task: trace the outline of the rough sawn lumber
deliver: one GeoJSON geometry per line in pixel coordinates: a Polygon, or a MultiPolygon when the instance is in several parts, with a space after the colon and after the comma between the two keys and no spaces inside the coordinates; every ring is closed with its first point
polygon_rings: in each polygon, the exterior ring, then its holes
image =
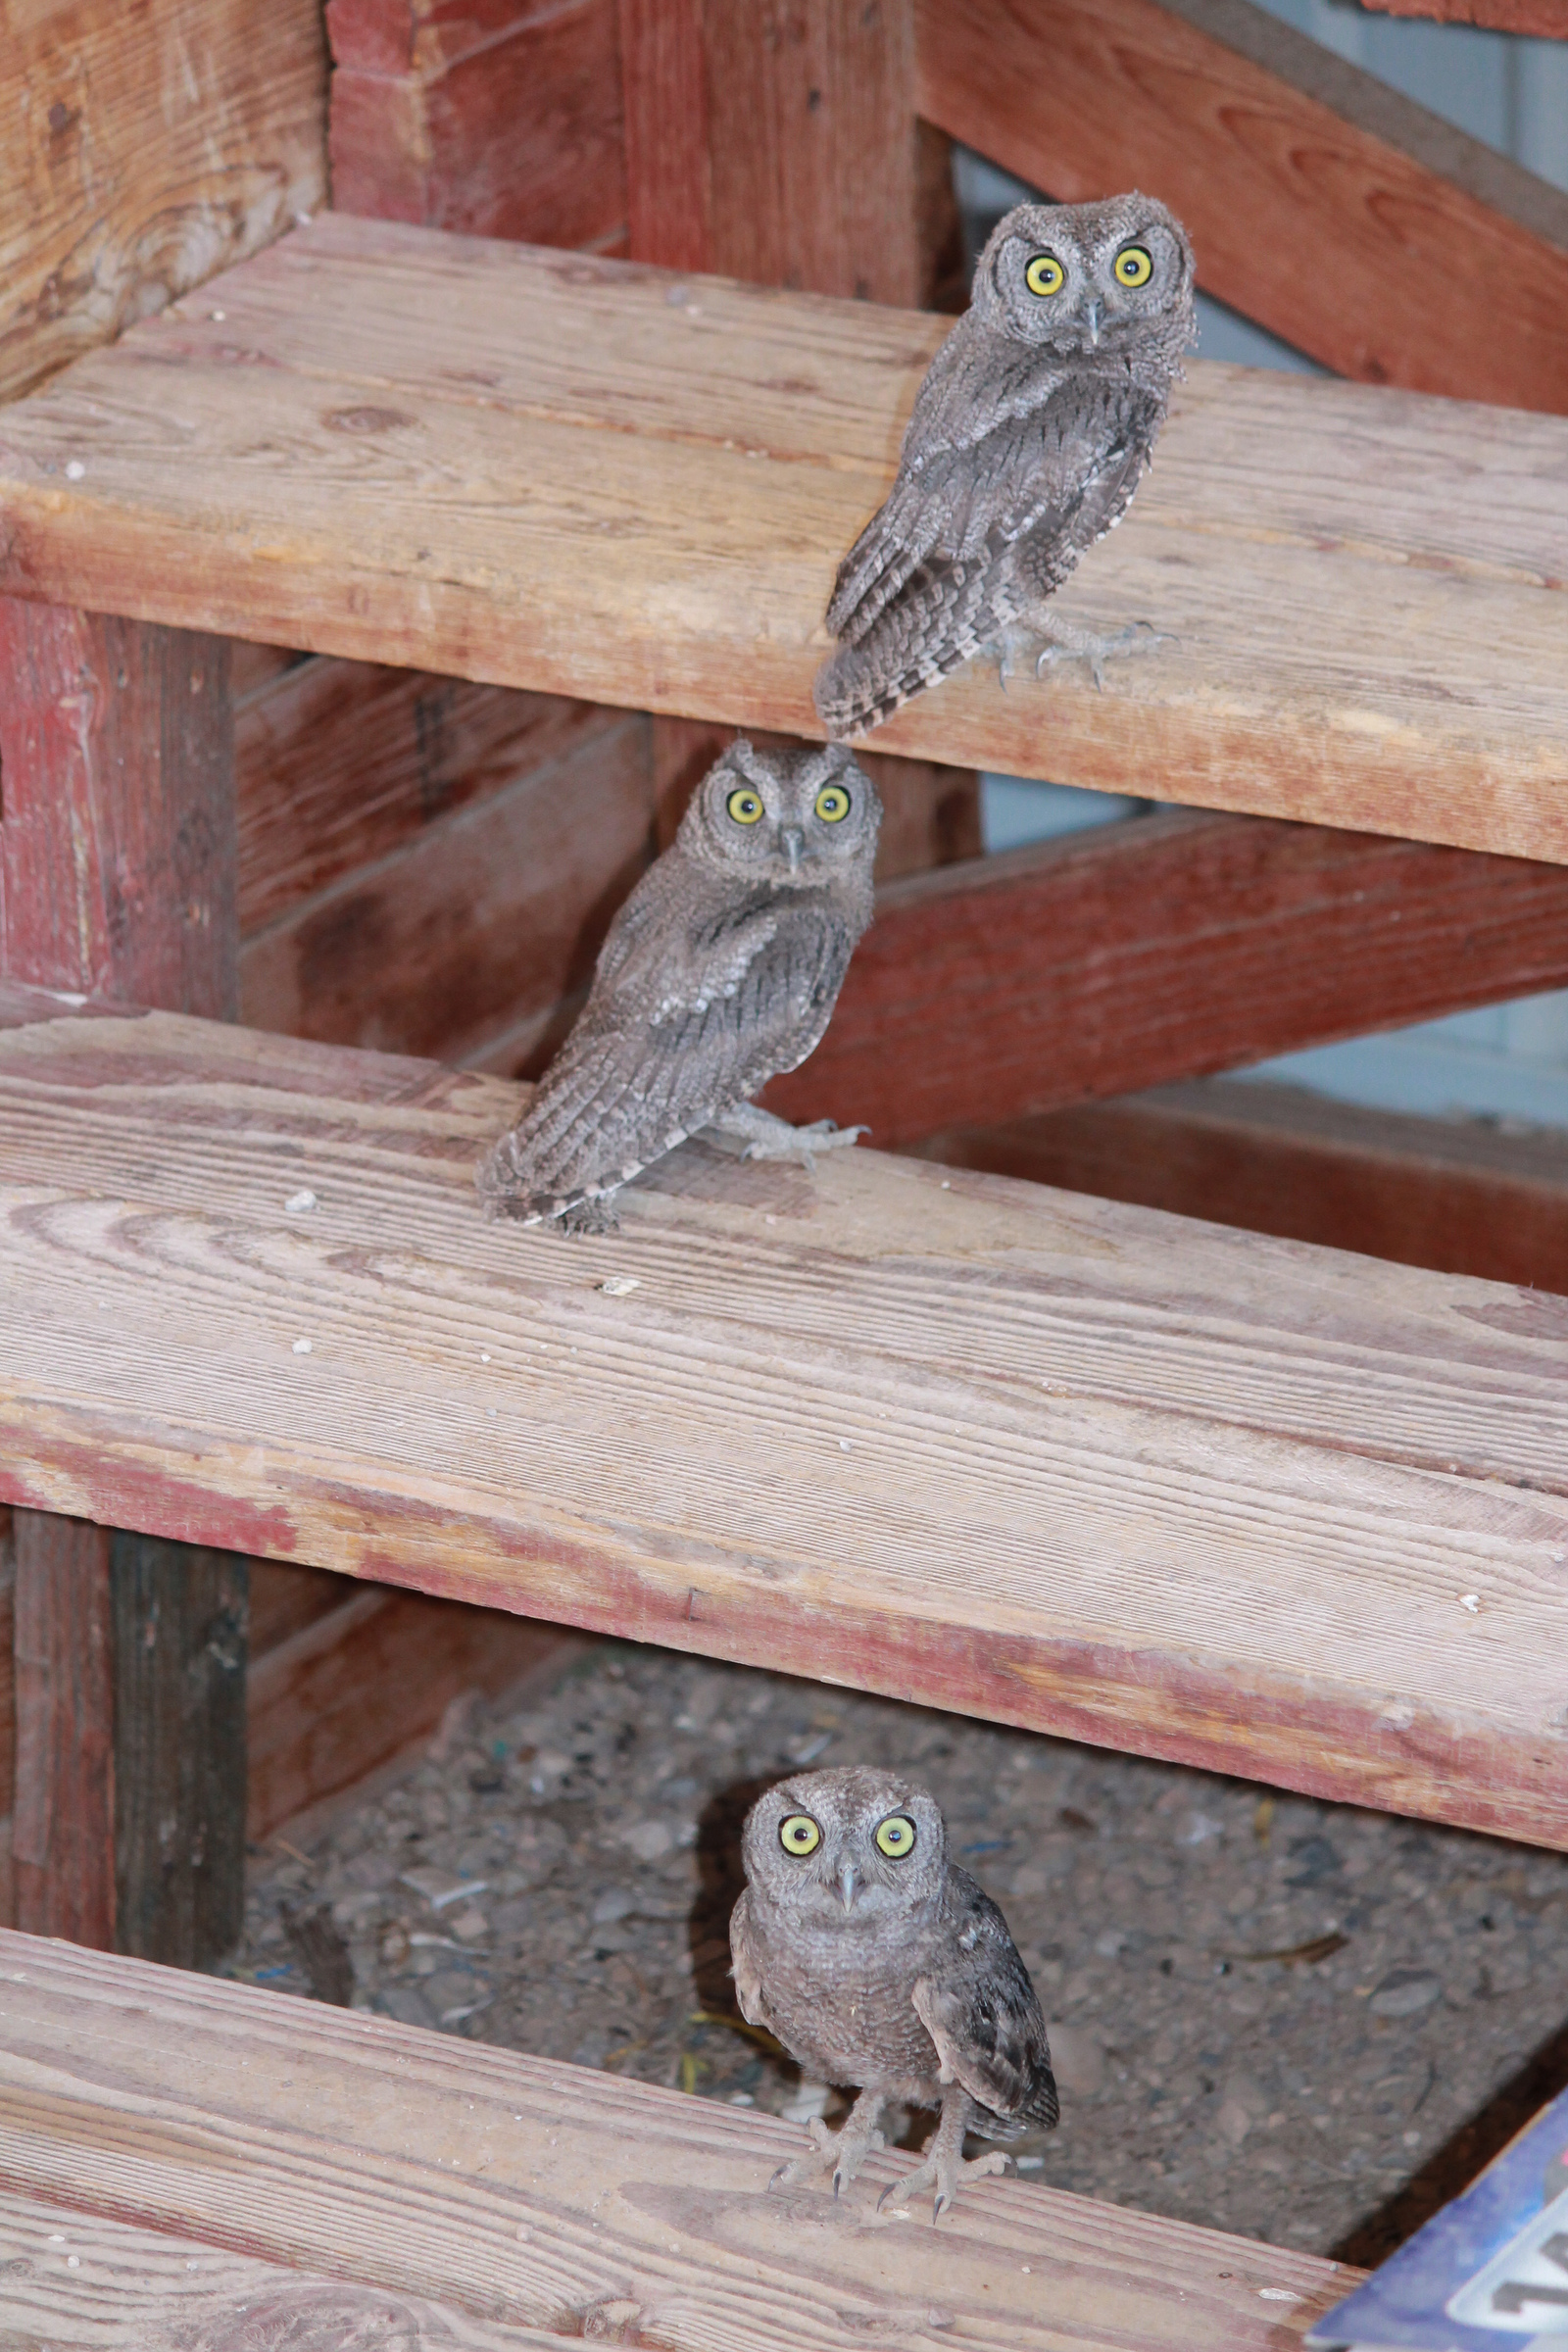
{"type": "MultiPolygon", "coordinates": [[[[0,491],[9,523],[0,586],[14,594],[677,714],[817,734],[808,685],[825,646],[820,620],[837,559],[886,492],[907,412],[947,322],[923,315],[326,215],[66,373],[0,418],[0,491]]],[[[1102,694],[1074,669],[1000,689],[994,666],[975,665],[906,707],[874,739],[887,752],[1535,857],[1568,860],[1568,685],[1562,548],[1568,541],[1568,420],[1196,362],[1131,515],[1063,591],[1063,612],[1100,627],[1147,618],[1173,641],[1109,668],[1102,694]]]]}
{"type": "MultiPolygon", "coordinates": [[[[148,2299],[177,2291],[144,2232],[218,2254],[208,2280],[186,2273],[177,2306],[188,2326],[211,2311],[215,2285],[281,2292],[260,2264],[352,2286],[391,2301],[407,2344],[475,2352],[587,2337],[698,2352],[846,2352],[869,2341],[933,2352],[957,2340],[987,2352],[1285,2352],[1361,2275],[1345,2267],[1006,2179],[974,2183],[941,2225],[875,2214],[876,2192],[915,2160],[880,2153],[838,2204],[827,2187],[769,2194],[768,2176],[804,2139],[799,2128],[695,2097],[284,1996],[0,1935],[0,2245],[35,2200],[67,2238],[41,2251],[61,2263],[61,2308],[78,2325],[115,2255],[148,2264],[148,2299]],[[137,2257],[104,2224],[140,2234],[137,2257]]],[[[302,2296],[295,2326],[329,2323],[333,2305],[302,2296]]],[[[122,2352],[124,2338],[64,2334],[62,2344],[122,2352]]]]}
{"type": "Polygon", "coordinates": [[[1078,202],[1133,185],[1157,191],[1182,217],[1193,238],[1201,286],[1340,373],[1366,381],[1561,414],[1568,408],[1568,196],[1248,0],[916,0],[921,113],[1055,199],[1078,202]]]}
{"type": "Polygon", "coordinates": [[[898,1147],[958,1123],[994,1122],[1227,1068],[1343,1038],[1568,984],[1568,874],[1558,867],[1329,828],[1176,810],[910,877],[878,890],[875,924],[855,955],[826,1038],[804,1066],[767,1089],[767,1104],[794,1121],[830,1113],[867,1122],[878,1148],[898,1147]]]}
{"type": "Polygon", "coordinates": [[[1363,1260],[857,1149],[806,1171],[731,1162],[691,1144],[622,1196],[622,1233],[588,1243],[483,1222],[472,1196],[473,1157],[519,1106],[514,1084],[169,1016],[111,1014],[14,990],[0,1007],[0,1496],[891,1692],[990,1717],[1557,1845],[1568,1844],[1568,1327],[1561,1299],[1363,1260]]]}

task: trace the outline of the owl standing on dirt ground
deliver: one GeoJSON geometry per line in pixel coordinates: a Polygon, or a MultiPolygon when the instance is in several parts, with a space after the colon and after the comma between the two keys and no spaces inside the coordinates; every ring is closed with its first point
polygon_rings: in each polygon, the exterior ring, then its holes
{"type": "Polygon", "coordinates": [[[872,918],[873,863],[882,808],[872,782],[841,746],[764,754],[741,737],[701,783],[669,850],[648,870],[616,914],[600,955],[587,1004],[518,1122],[477,1170],[479,1192],[497,1213],[581,1232],[613,1226],[606,1204],[615,1189],[690,1136],[702,1134],[744,1156],[787,1159],[810,1167],[816,1152],[853,1144],[865,1129],[822,1121],[798,1129],[749,1101],[768,1080],[804,1062],[826,1029],[855,946],[872,918]]]}
{"type": "Polygon", "coordinates": [[[1004,684],[1019,658],[1088,660],[1098,686],[1105,659],[1158,642],[1149,630],[1097,639],[1053,613],[1049,601],[1086,551],[1122,517],[1147,465],[1195,328],[1193,253],[1182,225],[1158,201],[1134,193],[1080,206],[1018,205],[998,223],[976,266],[971,306],[935,356],[915,402],[892,493],[841,564],[825,622],[839,645],[815,678],[815,705],[831,738],[862,732],[980,652],[997,657],[1004,684]]]}
{"type": "Polygon", "coordinates": [[[961,2155],[966,2132],[1004,2141],[1055,2126],[1059,2110],[1044,2020],[1031,1982],[999,1909],[965,1872],[948,1860],[942,1813],[928,1791],[891,1772],[857,1766],[795,1776],[764,1792],[749,1813],[742,1838],[747,1885],[731,1917],[733,1972],[743,2017],[770,2031],[811,2077],[860,2091],[841,2132],[812,2121],[812,2150],[774,2174],[778,2184],[831,2171],[836,2195],[883,2139],[875,2126],[888,2099],[943,2110],[921,2167],[884,2192],[882,2204],[933,2187],[935,2220],[954,2202],[962,2177],[1006,2169],[999,2150],[966,2164],[961,2155]]]}

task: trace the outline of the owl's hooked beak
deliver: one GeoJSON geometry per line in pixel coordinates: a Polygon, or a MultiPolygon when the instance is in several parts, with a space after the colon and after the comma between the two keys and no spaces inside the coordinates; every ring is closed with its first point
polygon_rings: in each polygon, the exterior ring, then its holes
{"type": "Polygon", "coordinates": [[[1087,308],[1087,316],[1091,348],[1097,347],[1101,336],[1102,305],[1099,299],[1089,301],[1087,308]]]}
{"type": "Polygon", "coordinates": [[[838,1885],[844,1909],[848,1912],[853,1908],[858,1885],[858,1875],[853,1861],[847,1860],[842,1863],[838,1876],[838,1885]]]}
{"type": "Polygon", "coordinates": [[[792,824],[781,828],[780,839],[788,857],[791,874],[797,872],[806,846],[803,828],[792,824]]]}

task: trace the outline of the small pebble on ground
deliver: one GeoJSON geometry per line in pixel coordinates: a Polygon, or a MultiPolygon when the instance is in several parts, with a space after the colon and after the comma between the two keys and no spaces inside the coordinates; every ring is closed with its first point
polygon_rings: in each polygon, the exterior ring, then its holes
{"type": "MultiPolygon", "coordinates": [[[[1050,2020],[1064,2113],[1058,2132],[1019,2151],[1025,2178],[1286,2246],[1377,2262],[1568,2078],[1568,1858],[766,1673],[606,1642],[521,1710],[477,1706],[402,1784],[335,1816],[304,1850],[270,1842],[253,1863],[243,1942],[226,1973],[281,1990],[343,2000],[407,2022],[794,2117],[840,2109],[735,2016],[726,1943],[742,1817],[757,1788],[796,1767],[863,1761],[892,1764],[926,1781],[945,1809],[952,1851],[1004,1908],[1050,2020]]],[[[913,2116],[902,2136],[919,2145],[931,2119],[913,2116]]]]}

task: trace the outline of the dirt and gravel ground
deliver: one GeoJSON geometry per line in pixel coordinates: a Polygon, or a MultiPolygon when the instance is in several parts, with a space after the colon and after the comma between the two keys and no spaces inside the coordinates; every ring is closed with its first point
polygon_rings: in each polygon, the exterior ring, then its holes
{"type": "MultiPolygon", "coordinates": [[[[1050,2018],[1063,2095],[1061,2129],[1021,2155],[1026,2173],[1067,2188],[1301,2248],[1377,2261],[1568,2077],[1568,1857],[1427,1827],[771,1675],[603,1643],[523,1711],[474,1710],[404,1783],[335,1819],[306,1849],[270,1844],[255,1863],[236,1976],[379,2010],[408,2022],[805,2118],[825,2098],[734,2020],[726,1936],[740,1819],[757,1786],[800,1764],[878,1759],[917,1772],[944,1804],[953,1849],[1004,1907],[1050,2018]]],[[[914,2116],[905,2136],[917,2145],[931,2126],[914,2116]]]]}

